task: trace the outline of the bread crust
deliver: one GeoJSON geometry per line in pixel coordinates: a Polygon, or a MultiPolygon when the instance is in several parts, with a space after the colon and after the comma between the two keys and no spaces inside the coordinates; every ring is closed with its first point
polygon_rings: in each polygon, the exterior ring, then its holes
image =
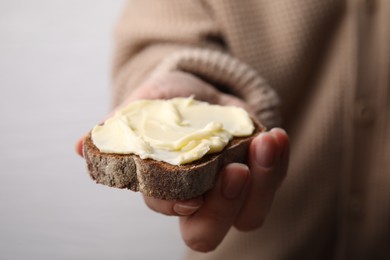
{"type": "Polygon", "coordinates": [[[127,154],[101,153],[93,143],[90,132],[84,141],[83,148],[83,154],[86,161],[88,170],[91,177],[97,183],[113,187],[135,191],[139,191],[145,195],[159,199],[170,200],[183,200],[193,198],[202,195],[213,187],[217,179],[221,168],[228,163],[237,162],[245,163],[247,159],[248,148],[252,139],[259,133],[266,129],[260,124],[255,121],[255,131],[251,136],[233,139],[229,143],[221,152],[204,156],[204,157],[194,162],[178,166],[163,162],[150,159],[142,159],[138,156],[133,154],[127,154]]]}

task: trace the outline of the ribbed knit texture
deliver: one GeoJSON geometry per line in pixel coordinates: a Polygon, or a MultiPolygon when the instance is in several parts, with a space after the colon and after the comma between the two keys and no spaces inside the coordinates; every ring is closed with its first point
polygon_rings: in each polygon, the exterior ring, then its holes
{"type": "Polygon", "coordinates": [[[166,73],[170,71],[182,71],[189,72],[202,78],[210,82],[215,82],[221,85],[231,93],[245,100],[253,109],[259,120],[266,126],[270,128],[279,124],[279,115],[277,110],[279,103],[278,98],[274,90],[270,88],[266,82],[252,69],[249,66],[226,54],[216,51],[197,49],[191,49],[178,51],[164,59],[153,72],[151,77],[166,73]]]}
{"type": "Polygon", "coordinates": [[[288,176],[278,193],[269,216],[261,230],[242,234],[233,228],[218,249],[210,254],[189,253],[188,259],[210,260],[305,259],[390,259],[388,244],[390,240],[390,82],[390,30],[390,0],[345,0],[301,0],[297,1],[225,0],[131,0],[125,9],[116,32],[116,48],[113,70],[113,105],[118,104],[144,81],[156,75],[178,70],[192,73],[223,91],[236,95],[246,101],[255,111],[260,120],[269,127],[282,123],[289,133],[292,142],[290,166],[288,176]]]}

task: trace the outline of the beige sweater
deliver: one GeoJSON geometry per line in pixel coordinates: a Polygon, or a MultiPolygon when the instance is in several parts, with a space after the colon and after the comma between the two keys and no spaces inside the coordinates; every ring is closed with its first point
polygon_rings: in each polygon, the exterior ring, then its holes
{"type": "Polygon", "coordinates": [[[291,162],[287,179],[279,191],[268,219],[262,228],[254,232],[242,233],[232,229],[216,251],[208,254],[189,253],[188,259],[243,259],[390,259],[390,19],[390,0],[277,0],[273,1],[251,0],[132,0],[125,10],[116,32],[116,48],[113,73],[113,90],[114,104],[118,104],[129,93],[149,76],[174,70],[190,72],[213,84],[221,90],[238,96],[247,101],[255,110],[259,118],[269,127],[280,124],[287,129],[292,141],[291,162]],[[276,109],[280,104],[280,115],[276,109]]]}

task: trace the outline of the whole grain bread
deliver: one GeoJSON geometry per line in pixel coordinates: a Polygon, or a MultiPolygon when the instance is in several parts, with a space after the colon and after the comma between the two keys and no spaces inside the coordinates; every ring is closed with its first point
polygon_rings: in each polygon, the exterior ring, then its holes
{"type": "Polygon", "coordinates": [[[246,162],[248,150],[251,140],[258,134],[266,129],[259,123],[255,121],[255,130],[251,136],[232,139],[226,147],[221,152],[207,155],[200,159],[191,163],[177,166],[165,162],[157,161],[150,159],[142,159],[138,156],[133,154],[127,154],[101,153],[93,143],[90,134],[84,139],[83,152],[87,165],[90,176],[98,183],[112,187],[128,189],[141,192],[145,195],[159,199],[172,200],[183,200],[193,198],[203,194],[212,188],[217,180],[220,169],[228,163],[237,162],[246,162]]]}

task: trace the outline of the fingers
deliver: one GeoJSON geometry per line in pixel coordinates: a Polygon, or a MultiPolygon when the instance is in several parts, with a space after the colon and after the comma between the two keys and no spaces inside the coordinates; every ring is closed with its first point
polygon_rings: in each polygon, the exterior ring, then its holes
{"type": "Polygon", "coordinates": [[[180,218],[180,226],[183,239],[188,246],[194,250],[204,252],[214,250],[220,243],[227,233],[230,228],[233,224],[246,198],[246,192],[249,182],[249,178],[250,174],[247,166],[241,164],[233,163],[224,168],[216,185],[206,196],[203,206],[196,212],[192,215],[180,218]]]}
{"type": "Polygon", "coordinates": [[[287,170],[289,149],[289,142],[287,134],[281,129],[276,128],[255,138],[251,144],[249,150],[249,170],[246,166],[239,164],[230,164],[221,172],[221,176],[215,188],[206,195],[204,203],[202,207],[192,215],[180,218],[180,226],[183,239],[188,246],[194,250],[202,252],[207,252],[215,249],[221,242],[233,224],[239,229],[245,231],[256,229],[261,226],[269,210],[273,200],[275,192],[284,178],[287,170]]]}
{"type": "Polygon", "coordinates": [[[192,199],[181,201],[172,201],[156,199],[148,196],[144,196],[144,200],[147,206],[154,211],[165,215],[172,216],[185,216],[190,215],[197,211],[203,204],[203,197],[199,197],[192,199]]]}
{"type": "Polygon", "coordinates": [[[85,137],[86,136],[81,137],[76,143],[75,148],[76,152],[79,156],[83,157],[83,144],[85,137]]]}
{"type": "Polygon", "coordinates": [[[251,177],[251,186],[249,189],[248,197],[234,225],[240,230],[245,231],[256,229],[262,225],[272,203],[274,196],[276,190],[279,186],[286,174],[288,157],[288,138],[285,132],[280,129],[274,129],[267,133],[263,133],[256,137],[251,144],[249,154],[249,166],[252,174],[251,177]]]}
{"type": "Polygon", "coordinates": [[[283,180],[286,176],[288,167],[289,159],[289,153],[290,147],[289,140],[288,136],[284,130],[280,128],[275,128],[270,131],[271,135],[272,133],[276,139],[278,143],[279,149],[279,163],[278,168],[280,181],[279,186],[283,180]]]}

